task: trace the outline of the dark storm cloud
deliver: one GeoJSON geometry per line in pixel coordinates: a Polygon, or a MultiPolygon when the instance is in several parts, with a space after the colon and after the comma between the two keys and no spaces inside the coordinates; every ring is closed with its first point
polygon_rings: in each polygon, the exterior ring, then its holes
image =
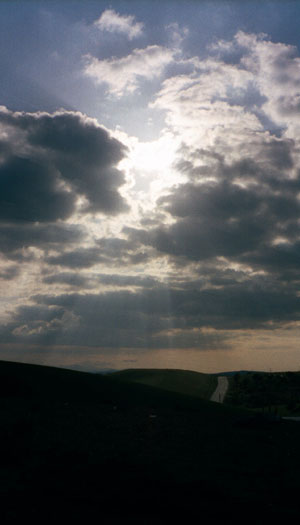
{"type": "Polygon", "coordinates": [[[115,275],[117,274],[110,275],[106,275],[102,274],[97,276],[100,282],[101,283],[109,286],[124,287],[133,287],[152,288],[155,286],[159,285],[159,281],[156,280],[150,277],[145,277],[125,275],[115,275]]]}
{"type": "Polygon", "coordinates": [[[44,113],[29,114],[25,113],[13,113],[2,108],[0,112],[0,126],[7,135],[7,139],[1,149],[4,161],[1,165],[0,178],[0,201],[1,207],[0,220],[7,222],[34,221],[45,222],[68,218],[74,213],[78,197],[83,196],[86,200],[85,211],[98,212],[114,215],[128,210],[128,206],[119,192],[119,188],[125,181],[123,173],[116,168],[118,163],[125,155],[127,147],[109,135],[107,131],[92,120],[79,113],[61,111],[51,115],[44,113]]]}
{"type": "MultiPolygon", "coordinates": [[[[160,332],[171,327],[168,293],[162,292],[134,293],[122,291],[124,292],[113,292],[99,295],[89,294],[84,295],[78,294],[61,295],[57,297],[45,296],[38,296],[34,299],[40,304],[19,310],[9,328],[10,334],[9,338],[15,340],[22,339],[32,341],[46,342],[56,333],[62,344],[85,344],[93,346],[99,346],[118,347],[122,346],[143,347],[155,346],[155,338],[159,336],[160,332]],[[48,308],[49,315],[45,316],[44,310],[48,308]],[[42,315],[38,316],[40,307],[42,315]],[[72,323],[72,319],[76,319],[76,323],[72,323]],[[72,324],[67,324],[70,319],[72,324]]],[[[2,333],[3,339],[6,333],[2,333]]]]}
{"type": "Polygon", "coordinates": [[[0,168],[0,221],[11,222],[36,221],[45,222],[68,218],[75,210],[75,195],[59,188],[59,182],[57,177],[55,171],[46,165],[29,159],[18,157],[11,157],[0,168]]]}
{"type": "Polygon", "coordinates": [[[45,296],[38,296],[34,298],[44,308],[46,304],[50,307],[69,309],[88,323],[90,318],[92,324],[97,322],[110,329],[114,326],[116,331],[121,327],[139,330],[138,320],[143,321],[142,326],[149,332],[153,334],[164,327],[185,328],[192,328],[206,326],[231,329],[235,328],[260,326],[271,321],[282,321],[294,318],[299,320],[300,304],[300,299],[297,295],[276,290],[276,286],[272,283],[262,283],[258,279],[258,283],[236,284],[225,289],[207,289],[203,290],[191,289],[174,290],[163,286],[148,290],[133,293],[128,291],[112,292],[97,295],[91,294],[82,295],[78,294],[62,295],[57,297],[45,296]]]}
{"type": "Polygon", "coordinates": [[[181,146],[178,151],[178,157],[173,166],[181,173],[185,173],[191,181],[198,180],[206,176],[214,177],[219,180],[225,179],[229,181],[235,178],[240,177],[244,178],[251,176],[256,178],[258,182],[266,179],[269,183],[286,178],[284,172],[294,167],[293,154],[297,151],[295,141],[291,139],[270,137],[266,140],[258,136],[249,143],[249,155],[240,154],[237,147],[235,153],[239,158],[235,161],[230,163],[226,162],[226,156],[221,149],[213,148],[209,149],[199,148],[192,150],[185,145],[181,146]],[[195,163],[200,160],[203,162],[200,166],[195,163]]]}
{"type": "Polygon", "coordinates": [[[113,259],[122,257],[130,251],[134,250],[136,247],[136,243],[129,241],[125,239],[114,237],[108,238],[102,238],[97,240],[97,244],[102,253],[109,257],[113,258],[113,259]]]}
{"type": "Polygon", "coordinates": [[[2,160],[4,159],[9,155],[7,154],[11,153],[11,148],[9,143],[4,141],[0,140],[0,159],[2,160]]]}
{"type": "Polygon", "coordinates": [[[15,260],[23,260],[24,254],[20,251],[25,247],[37,247],[42,249],[53,248],[57,248],[61,245],[66,245],[80,242],[84,237],[85,233],[84,228],[76,225],[63,224],[39,224],[37,223],[33,224],[28,223],[24,224],[6,224],[0,225],[0,247],[2,251],[6,256],[15,260]]]}
{"type": "Polygon", "coordinates": [[[51,275],[44,277],[43,282],[46,284],[61,284],[70,286],[76,288],[86,288],[90,286],[90,280],[88,276],[82,275],[77,273],[67,272],[62,272],[60,273],[51,275]]]}
{"type": "Polygon", "coordinates": [[[54,156],[55,162],[63,178],[68,181],[77,193],[86,197],[88,201],[87,211],[100,211],[114,215],[129,209],[124,200],[118,192],[119,187],[125,182],[123,173],[114,166],[125,156],[126,147],[117,140],[111,137],[105,129],[95,125],[93,121],[77,114],[65,113],[54,116],[46,115],[40,118],[37,125],[35,121],[24,122],[24,126],[27,130],[29,143],[46,148],[54,156]]]}
{"type": "Polygon", "coordinates": [[[68,156],[74,157],[82,163],[89,165],[97,164],[101,166],[108,166],[114,164],[123,158],[127,148],[117,140],[110,137],[107,131],[103,128],[96,126],[94,121],[88,119],[84,119],[81,114],[68,112],[53,116],[49,115],[42,115],[37,119],[30,116],[23,118],[21,124],[22,128],[27,130],[29,143],[49,149],[55,152],[60,152],[68,156]]]}
{"type": "Polygon", "coordinates": [[[254,221],[253,223],[241,221],[237,224],[233,222],[228,224],[216,223],[213,224],[208,221],[202,221],[195,219],[187,218],[178,221],[169,227],[161,227],[149,232],[145,230],[131,230],[130,233],[134,238],[147,245],[154,247],[157,251],[162,253],[185,258],[190,261],[197,260],[203,260],[214,257],[220,256],[224,256],[228,257],[237,255],[255,247],[257,242],[263,239],[264,233],[264,228],[254,221]]]}
{"type": "Polygon", "coordinates": [[[50,264],[60,264],[72,267],[89,267],[101,258],[99,249],[85,251],[79,248],[65,254],[60,251],[81,242],[87,234],[82,227],[62,222],[71,217],[78,209],[78,197],[84,197],[85,203],[83,211],[99,212],[111,215],[115,215],[127,209],[127,204],[119,192],[119,188],[124,182],[124,175],[116,166],[126,153],[126,148],[92,120],[79,113],[61,111],[53,114],[41,113],[32,114],[21,112],[14,113],[2,107],[0,111],[0,128],[3,138],[0,144],[0,249],[6,257],[19,262],[33,260],[36,256],[26,248],[35,247],[46,250],[50,248],[58,252],[57,256],[48,257],[50,264]]]}
{"type": "Polygon", "coordinates": [[[204,219],[212,219],[224,221],[233,218],[237,216],[241,218],[253,213],[254,215],[258,213],[262,203],[262,199],[258,193],[252,191],[248,191],[236,185],[231,184],[224,180],[218,183],[194,184],[185,184],[180,186],[179,191],[175,190],[170,196],[159,199],[158,204],[162,206],[173,215],[179,217],[198,217],[204,219]]]}
{"type": "Polygon", "coordinates": [[[16,265],[14,265],[0,269],[0,279],[5,280],[12,280],[17,276],[18,276],[20,272],[20,268],[16,265]]]}
{"type": "Polygon", "coordinates": [[[263,328],[271,329],[300,319],[300,299],[295,291],[279,289],[273,281],[264,281],[259,278],[239,283],[230,283],[225,287],[201,289],[182,285],[182,289],[172,289],[162,285],[133,292],[125,290],[98,294],[85,294],[75,293],[56,296],[40,295],[30,298],[37,304],[30,306],[23,306],[16,311],[13,321],[2,329],[2,340],[47,343],[59,338],[60,344],[83,344],[92,346],[145,348],[174,347],[192,347],[202,349],[226,345],[226,339],[222,341],[222,335],[209,335],[205,329],[233,330],[263,328]]]}
{"type": "MultiPolygon", "coordinates": [[[[271,259],[274,249],[270,247],[281,237],[287,237],[292,246],[296,242],[300,215],[300,172],[296,175],[294,159],[296,148],[293,140],[271,139],[267,141],[256,139],[255,143],[248,147],[256,152],[255,159],[245,155],[233,163],[226,163],[223,155],[199,149],[193,152],[182,149],[183,158],[176,163],[177,169],[183,172],[190,180],[173,188],[168,195],[161,197],[158,201],[159,208],[169,213],[173,219],[172,223],[142,229],[124,228],[130,240],[155,248],[159,252],[178,258],[184,258],[188,261],[200,261],[212,259],[216,257],[224,257],[250,264],[256,260],[256,268],[260,262],[264,268],[268,252],[271,259]]],[[[281,255],[283,267],[288,259],[289,255],[281,255]]]]}
{"type": "MultiPolygon", "coordinates": [[[[255,268],[263,268],[271,273],[274,273],[291,280],[292,276],[299,281],[300,277],[299,273],[300,259],[300,243],[298,239],[294,242],[286,243],[280,243],[274,246],[264,246],[245,257],[245,260],[255,268]]],[[[243,256],[240,261],[243,262],[243,256]]]]}
{"type": "Polygon", "coordinates": [[[85,274],[81,274],[70,272],[60,272],[62,273],[46,276],[42,281],[47,284],[58,284],[67,285],[71,287],[84,289],[85,288],[92,288],[100,285],[111,286],[120,288],[125,287],[136,287],[151,288],[159,284],[158,281],[150,277],[143,277],[132,275],[104,274],[95,273],[85,274]]]}
{"type": "Polygon", "coordinates": [[[55,255],[50,256],[45,259],[49,265],[56,265],[71,268],[88,268],[100,263],[102,264],[119,266],[121,264],[131,264],[135,265],[146,261],[150,257],[141,246],[138,242],[119,238],[102,238],[96,240],[96,245],[88,248],[78,248],[55,255]]]}
{"type": "Polygon", "coordinates": [[[117,265],[117,263],[137,265],[142,263],[146,263],[153,256],[150,254],[141,246],[140,242],[136,242],[135,240],[118,238],[103,238],[98,240],[97,241],[97,245],[100,247],[102,255],[107,258],[107,261],[114,261],[117,265]]]}
{"type": "Polygon", "coordinates": [[[294,164],[292,157],[292,152],[294,148],[295,144],[293,140],[284,139],[278,140],[273,139],[268,142],[264,142],[263,146],[258,154],[262,159],[267,161],[272,166],[278,170],[284,170],[292,168],[294,164]]]}
{"type": "Polygon", "coordinates": [[[90,248],[78,248],[74,250],[65,252],[61,254],[55,256],[45,257],[46,262],[50,265],[57,265],[64,266],[70,268],[88,268],[104,260],[101,254],[100,249],[92,247],[90,248]]]}
{"type": "Polygon", "coordinates": [[[64,313],[64,309],[60,306],[51,306],[50,308],[43,305],[36,305],[30,306],[24,305],[19,307],[17,315],[23,320],[28,323],[37,321],[36,320],[48,322],[54,319],[61,319],[64,313]]]}

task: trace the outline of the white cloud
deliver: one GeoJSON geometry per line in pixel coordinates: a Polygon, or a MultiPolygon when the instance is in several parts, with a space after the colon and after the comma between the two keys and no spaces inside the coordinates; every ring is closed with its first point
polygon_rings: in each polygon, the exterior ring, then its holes
{"type": "Polygon", "coordinates": [[[233,66],[237,69],[247,71],[253,78],[253,82],[261,96],[266,98],[260,109],[279,127],[287,128],[286,135],[296,138],[299,134],[300,128],[300,59],[297,55],[297,47],[282,43],[275,43],[269,40],[267,34],[249,34],[239,31],[231,42],[220,41],[209,47],[212,51],[217,53],[218,60],[222,60],[226,62],[236,62],[233,66]]]}
{"type": "Polygon", "coordinates": [[[287,135],[295,137],[299,136],[300,126],[300,59],[297,55],[297,48],[293,46],[281,43],[274,43],[250,34],[246,40],[242,33],[238,33],[236,38],[238,42],[248,46],[249,54],[244,57],[242,61],[247,69],[256,75],[258,87],[267,100],[263,107],[264,110],[274,122],[287,127],[287,135]]]}
{"type": "Polygon", "coordinates": [[[212,145],[216,140],[221,141],[226,137],[226,141],[243,142],[250,133],[262,130],[262,126],[257,116],[244,105],[243,100],[253,80],[253,75],[244,69],[240,69],[233,65],[220,62],[216,60],[209,59],[201,62],[197,65],[195,60],[195,71],[188,75],[179,75],[165,80],[160,91],[157,95],[155,100],[149,107],[166,110],[166,123],[175,135],[180,135],[183,142],[192,145],[203,144],[212,145]]]}
{"type": "Polygon", "coordinates": [[[93,78],[98,84],[107,84],[109,88],[109,92],[115,96],[119,97],[127,92],[132,93],[137,89],[140,79],[144,78],[150,80],[161,75],[166,65],[173,61],[173,51],[169,49],[156,45],[152,45],[142,49],[136,49],[129,55],[125,57],[100,60],[90,55],[86,56],[85,74],[93,78]]]}
{"type": "Polygon", "coordinates": [[[176,47],[179,47],[187,36],[189,35],[189,29],[186,27],[181,27],[177,22],[173,22],[165,27],[166,31],[169,32],[172,44],[176,47]]]}
{"type": "Polygon", "coordinates": [[[175,56],[174,64],[189,62],[190,71],[170,77],[165,80],[150,107],[166,111],[166,125],[176,136],[180,135],[184,143],[194,146],[199,143],[209,146],[216,144],[234,144],[242,148],[258,133],[278,132],[279,129],[285,129],[285,136],[297,140],[300,130],[300,59],[294,46],[271,42],[265,34],[253,35],[239,31],[231,41],[220,41],[209,46],[210,56],[203,60],[196,57],[184,60],[179,56],[175,56]]]}
{"type": "Polygon", "coordinates": [[[102,14],[100,18],[94,23],[100,30],[104,30],[113,33],[120,33],[126,35],[131,40],[141,35],[143,28],[143,23],[135,21],[135,17],[131,15],[123,16],[111,9],[106,9],[102,14]]]}

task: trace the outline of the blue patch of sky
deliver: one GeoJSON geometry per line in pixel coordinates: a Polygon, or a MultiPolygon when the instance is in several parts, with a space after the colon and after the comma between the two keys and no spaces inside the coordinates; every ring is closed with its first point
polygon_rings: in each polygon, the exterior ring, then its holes
{"type": "MultiPolygon", "coordinates": [[[[170,33],[165,27],[176,21],[181,27],[188,26],[189,34],[182,43],[184,55],[204,57],[210,53],[207,46],[218,39],[230,40],[238,30],[257,33],[266,32],[274,42],[283,42],[300,46],[299,20],[300,16],[300,2],[296,0],[248,1],[167,1],[150,0],[109,2],[64,0],[60,1],[39,1],[1,2],[0,7],[0,55],[1,69],[0,102],[12,109],[31,111],[42,110],[52,111],[60,107],[79,110],[96,117],[107,126],[121,124],[130,133],[142,134],[144,139],[149,139],[156,126],[144,125],[150,115],[147,104],[159,86],[159,82],[143,83],[143,93],[138,92],[119,101],[105,98],[105,86],[96,84],[82,74],[83,56],[88,53],[101,59],[125,56],[135,48],[142,48],[154,44],[170,46],[170,33]],[[102,33],[92,25],[108,7],[123,15],[135,15],[137,21],[144,23],[143,35],[131,41],[118,34],[102,33]],[[138,119],[128,118],[133,110],[140,114],[138,119]]],[[[162,119],[157,112],[156,117],[161,126],[162,119]]],[[[167,73],[172,74],[172,66],[167,73]]]]}

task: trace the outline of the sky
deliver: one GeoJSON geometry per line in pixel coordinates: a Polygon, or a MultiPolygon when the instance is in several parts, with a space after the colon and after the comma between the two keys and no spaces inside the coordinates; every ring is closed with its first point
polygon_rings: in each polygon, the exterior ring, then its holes
{"type": "Polygon", "coordinates": [[[0,2],[0,359],[88,370],[135,368],[179,368],[207,372],[242,370],[300,370],[300,32],[300,0],[244,1],[70,1],[4,1],[0,2]]]}

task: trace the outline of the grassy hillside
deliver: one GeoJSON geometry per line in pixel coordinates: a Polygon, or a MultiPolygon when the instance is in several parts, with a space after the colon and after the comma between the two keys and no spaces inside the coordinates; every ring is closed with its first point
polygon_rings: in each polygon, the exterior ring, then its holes
{"type": "Polygon", "coordinates": [[[299,447],[300,425],[292,422],[273,423],[263,419],[255,419],[247,412],[142,384],[124,382],[118,378],[36,366],[0,362],[1,397],[0,402],[0,463],[1,523],[20,523],[26,516],[32,522],[61,519],[84,523],[99,521],[105,524],[173,524],[175,519],[190,523],[205,519],[211,523],[224,522],[237,523],[250,521],[257,524],[269,522],[273,519],[295,520],[298,515],[300,454],[299,447]]]}
{"type": "Polygon", "coordinates": [[[228,393],[225,401],[229,404],[259,411],[271,411],[282,416],[300,416],[300,372],[280,372],[276,373],[254,372],[249,372],[244,374],[236,373],[230,380],[228,393]]]}
{"type": "Polygon", "coordinates": [[[175,392],[204,399],[210,399],[217,386],[217,376],[190,371],[169,369],[132,369],[119,372],[113,374],[114,377],[125,381],[148,385],[154,387],[159,388],[163,390],[175,392]]]}

